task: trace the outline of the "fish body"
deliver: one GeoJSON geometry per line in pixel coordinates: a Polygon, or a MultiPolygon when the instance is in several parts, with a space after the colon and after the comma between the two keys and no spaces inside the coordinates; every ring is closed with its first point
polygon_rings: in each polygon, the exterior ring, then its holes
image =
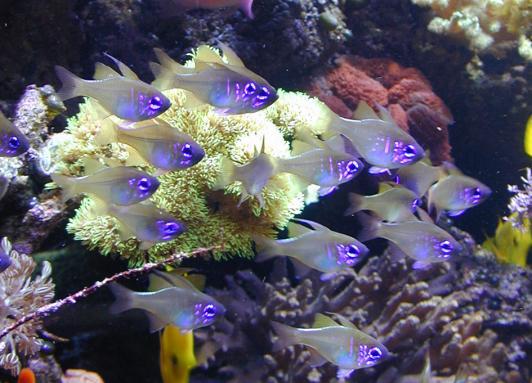
{"type": "Polygon", "coordinates": [[[227,7],[239,7],[245,14],[248,18],[253,19],[252,6],[253,0],[159,0],[163,13],[171,16],[194,9],[217,9],[227,7]]]}
{"type": "Polygon", "coordinates": [[[346,320],[342,320],[342,324],[338,324],[331,319],[319,314],[326,319],[318,319],[313,328],[295,328],[276,322],[271,323],[279,339],[274,348],[279,349],[296,344],[302,344],[312,348],[325,360],[339,367],[339,376],[348,376],[353,370],[375,366],[388,356],[388,349],[379,341],[357,329],[346,320]]]}
{"type": "Polygon", "coordinates": [[[125,206],[109,205],[107,212],[111,215],[118,219],[121,225],[120,235],[124,240],[131,237],[136,237],[141,243],[141,249],[146,249],[156,243],[169,241],[174,239],[179,235],[183,233],[186,229],[184,224],[168,214],[150,204],[135,204],[137,205],[125,206]]]}
{"type": "Polygon", "coordinates": [[[1,247],[0,248],[0,273],[6,270],[12,263],[12,261],[8,253],[1,247]]]}
{"type": "Polygon", "coordinates": [[[183,331],[178,327],[170,323],[164,328],[160,337],[160,368],[163,383],[189,383],[190,370],[197,366],[197,362],[194,352],[194,336],[192,331],[183,331]]]}
{"type": "Polygon", "coordinates": [[[17,383],[36,383],[37,381],[35,374],[31,369],[26,367],[26,368],[21,369],[21,370],[18,377],[17,383]]]}
{"type": "Polygon", "coordinates": [[[94,195],[107,203],[118,205],[133,205],[149,198],[157,189],[159,185],[159,181],[154,177],[133,167],[118,166],[120,167],[106,168],[102,169],[91,175],[82,177],[69,177],[54,173],[51,176],[53,181],[64,189],[65,198],[69,198],[80,193],[85,193],[94,195]]]}
{"type": "Polygon", "coordinates": [[[458,174],[451,174],[441,179],[428,190],[428,202],[429,210],[435,210],[439,212],[444,210],[449,212],[449,215],[455,216],[472,207],[476,206],[486,200],[491,194],[490,188],[473,178],[458,174]]]}
{"type": "Polygon", "coordinates": [[[446,175],[443,168],[440,166],[432,166],[422,161],[420,161],[409,166],[398,169],[397,173],[396,182],[401,185],[411,190],[419,197],[424,196],[430,187],[440,179],[446,175]]]}
{"type": "Polygon", "coordinates": [[[101,144],[116,141],[131,146],[145,161],[158,168],[167,171],[180,170],[192,167],[203,159],[205,155],[204,149],[188,135],[174,128],[162,120],[152,120],[129,124],[113,124],[103,129],[98,139],[101,144]]]}
{"type": "Polygon", "coordinates": [[[342,134],[350,140],[358,153],[370,164],[379,168],[390,169],[394,169],[408,166],[420,160],[424,155],[424,150],[411,136],[402,130],[394,123],[387,121],[376,119],[352,120],[347,119],[337,116],[336,120],[331,126],[331,130],[338,134],[342,134]]]}
{"type": "Polygon", "coordinates": [[[530,115],[527,121],[527,122],[525,130],[524,144],[525,152],[527,155],[532,157],[532,115],[530,115]]]}
{"type": "MultiPolygon", "coordinates": [[[[523,219],[522,228],[514,226],[510,220],[499,220],[494,236],[486,239],[482,246],[486,249],[494,253],[498,260],[502,262],[515,264],[522,267],[526,267],[528,255],[532,246],[532,230],[529,218],[525,217],[523,219]]],[[[513,213],[509,218],[516,218],[517,213],[513,213]]]]}
{"type": "Polygon", "coordinates": [[[16,157],[26,152],[31,147],[28,139],[15,125],[6,118],[4,114],[0,111],[0,157],[16,157]]]}
{"type": "Polygon", "coordinates": [[[363,241],[375,238],[384,238],[390,241],[409,257],[415,260],[414,268],[422,268],[431,263],[445,261],[457,256],[461,250],[461,246],[452,236],[442,229],[435,225],[424,221],[413,221],[394,223],[384,223],[373,217],[363,214],[359,214],[358,216],[363,226],[363,231],[359,237],[363,241]]]}
{"type": "Polygon", "coordinates": [[[161,65],[153,63],[150,64],[156,78],[154,85],[161,89],[181,88],[188,91],[192,94],[187,99],[186,107],[193,107],[203,104],[208,104],[216,108],[219,113],[229,115],[252,113],[267,107],[278,99],[277,91],[263,78],[244,67],[242,63],[231,49],[224,46],[224,52],[228,52],[227,56],[233,58],[233,64],[226,63],[208,47],[201,45],[195,58],[195,68],[187,68],[174,61],[160,50],[155,50],[161,65]]]}
{"type": "Polygon", "coordinates": [[[383,220],[390,222],[413,221],[418,220],[414,214],[417,204],[417,196],[411,191],[405,188],[399,187],[395,188],[391,188],[375,195],[365,196],[354,193],[349,193],[350,207],[346,210],[345,215],[351,215],[359,211],[366,210],[372,211],[378,215],[383,220]]]}
{"type": "Polygon", "coordinates": [[[363,164],[355,157],[346,153],[336,152],[324,149],[317,148],[287,159],[277,159],[277,163],[278,171],[293,174],[312,184],[318,185],[322,187],[333,187],[349,181],[359,174],[363,168],[363,164]]]}
{"type": "Polygon", "coordinates": [[[257,252],[256,260],[260,262],[275,256],[287,256],[301,262],[307,266],[325,273],[334,273],[348,267],[352,267],[362,260],[369,251],[366,246],[354,238],[344,234],[333,231],[318,223],[307,220],[299,220],[299,222],[306,223],[315,229],[313,230],[307,228],[296,221],[289,224],[289,235],[296,234],[292,238],[277,240],[264,237],[255,237],[257,252]]]}
{"type": "Polygon", "coordinates": [[[154,118],[166,111],[171,105],[170,100],[156,88],[135,78],[122,76],[117,73],[97,80],[85,80],[78,77],[61,66],[56,66],[55,70],[63,85],[58,94],[63,101],[80,96],[86,96],[97,100],[99,104],[109,112],[123,119],[134,121],[139,121],[154,118]]]}
{"type": "Polygon", "coordinates": [[[168,287],[154,292],[134,292],[118,284],[111,285],[111,289],[117,299],[111,308],[111,312],[118,313],[133,309],[139,309],[144,310],[148,314],[150,321],[150,331],[153,332],[160,330],[167,325],[172,324],[184,331],[188,331],[203,327],[210,325],[224,315],[225,311],[224,306],[211,297],[203,293],[196,289],[189,283],[185,279],[184,283],[177,286],[168,287]]]}

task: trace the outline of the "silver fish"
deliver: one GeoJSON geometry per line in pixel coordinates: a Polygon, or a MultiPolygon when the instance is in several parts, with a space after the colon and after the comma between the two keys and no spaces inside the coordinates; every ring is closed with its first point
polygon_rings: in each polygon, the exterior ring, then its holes
{"type": "Polygon", "coordinates": [[[376,167],[386,169],[394,169],[410,165],[420,160],[424,155],[424,150],[411,136],[399,128],[388,113],[382,110],[381,116],[383,119],[377,117],[359,120],[353,120],[340,117],[335,114],[329,109],[327,109],[329,114],[326,124],[326,135],[331,136],[338,134],[342,134],[350,140],[356,150],[367,162],[376,167]]]}
{"type": "Polygon", "coordinates": [[[365,196],[354,193],[349,193],[350,207],[346,210],[345,215],[352,215],[357,212],[364,210],[374,211],[381,219],[390,222],[396,222],[417,220],[416,216],[412,213],[416,211],[418,200],[416,195],[411,191],[405,188],[399,187],[394,187],[375,195],[365,196]]]}
{"type": "Polygon", "coordinates": [[[487,199],[491,194],[491,189],[476,179],[462,175],[452,174],[440,180],[429,189],[428,194],[428,201],[429,211],[436,210],[437,214],[442,211],[448,211],[448,215],[455,216],[462,214],[465,210],[478,205],[487,199]]]}
{"type": "Polygon", "coordinates": [[[381,342],[359,330],[345,318],[339,316],[340,324],[325,315],[317,314],[313,328],[295,328],[276,322],[271,322],[278,338],[277,343],[274,344],[274,351],[297,344],[302,344],[312,348],[318,355],[313,358],[312,365],[317,366],[327,361],[339,367],[338,377],[347,377],[355,370],[375,366],[384,360],[389,354],[388,350],[381,342]]]}
{"type": "Polygon", "coordinates": [[[124,77],[103,64],[97,65],[96,80],[85,80],[78,77],[61,66],[55,66],[56,73],[63,85],[58,94],[63,101],[80,96],[86,96],[97,100],[99,104],[109,112],[123,119],[138,121],[155,118],[167,110],[171,104],[170,100],[156,88],[139,80],[137,76],[126,66],[117,60],[113,59],[118,63],[124,77]]]}
{"type": "Polygon", "coordinates": [[[161,90],[176,88],[184,89],[192,93],[187,99],[186,107],[191,108],[203,104],[208,104],[215,107],[220,114],[230,115],[252,113],[268,107],[279,98],[276,91],[266,80],[246,68],[231,49],[223,45],[227,57],[231,59],[233,63],[226,63],[207,46],[200,46],[197,51],[194,68],[187,68],[174,61],[161,50],[156,48],[155,52],[161,64],[149,63],[156,78],[153,84],[161,90]]]}
{"type": "Polygon", "coordinates": [[[135,292],[117,284],[109,285],[117,300],[111,308],[111,312],[118,313],[133,309],[140,309],[146,312],[150,320],[150,331],[155,332],[160,330],[168,324],[173,324],[186,331],[208,326],[212,324],[223,316],[225,312],[224,306],[213,298],[196,289],[192,284],[182,277],[174,275],[166,288],[153,292],[135,292]]]}
{"type": "Polygon", "coordinates": [[[0,157],[16,157],[26,152],[30,147],[30,143],[26,136],[7,119],[4,114],[0,110],[0,157]]]}
{"type": "Polygon", "coordinates": [[[205,152],[201,146],[188,135],[174,128],[162,120],[151,120],[134,123],[110,124],[103,128],[96,140],[100,144],[105,144],[117,141],[130,146],[147,162],[160,169],[168,171],[185,169],[193,166],[202,160],[205,156],[205,152]]]}
{"type": "Polygon", "coordinates": [[[117,218],[121,225],[120,233],[123,240],[133,237],[135,237],[141,242],[140,249],[147,249],[156,243],[169,241],[174,239],[186,230],[185,225],[167,213],[150,204],[138,204],[127,206],[109,205],[107,209],[107,213],[117,218]]]}
{"type": "Polygon", "coordinates": [[[288,256],[311,268],[318,270],[326,274],[325,279],[343,269],[351,267],[357,264],[365,257],[369,250],[366,246],[354,238],[344,234],[333,231],[324,226],[312,221],[299,219],[294,222],[289,223],[288,228],[290,238],[286,239],[276,240],[270,238],[259,236],[253,238],[256,244],[257,254],[255,261],[261,262],[276,256],[288,256]],[[314,231],[300,224],[300,222],[311,226],[314,231]]]}
{"type": "Polygon", "coordinates": [[[440,166],[432,166],[422,161],[416,163],[409,166],[398,169],[396,177],[396,182],[401,185],[413,191],[419,197],[425,196],[424,195],[432,185],[445,175],[444,169],[440,166]]]}
{"type": "Polygon", "coordinates": [[[357,216],[362,224],[363,230],[359,237],[360,241],[365,241],[376,238],[384,238],[390,241],[408,256],[415,260],[413,267],[417,269],[426,267],[429,263],[447,261],[454,257],[456,257],[461,250],[460,244],[448,233],[434,224],[422,221],[412,221],[396,223],[385,223],[380,221],[376,218],[360,212],[357,216]]]}
{"type": "Polygon", "coordinates": [[[94,195],[107,203],[119,205],[133,205],[149,198],[157,189],[159,185],[159,181],[154,177],[133,167],[121,167],[106,168],[102,169],[91,175],[80,177],[69,177],[55,173],[51,175],[52,180],[58,185],[63,188],[64,198],[67,199],[79,193],[85,193],[94,195]]]}

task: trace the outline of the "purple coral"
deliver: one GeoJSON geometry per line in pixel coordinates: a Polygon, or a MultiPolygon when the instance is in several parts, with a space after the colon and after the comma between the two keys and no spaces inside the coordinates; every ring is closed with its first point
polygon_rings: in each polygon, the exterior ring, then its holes
{"type": "Polygon", "coordinates": [[[525,224],[527,220],[530,221],[532,209],[532,169],[528,168],[526,170],[526,176],[520,178],[523,182],[523,189],[521,189],[516,185],[508,185],[508,191],[514,194],[511,198],[508,207],[511,214],[503,219],[511,222],[513,227],[519,228],[523,232],[529,229],[529,225],[525,224]]]}

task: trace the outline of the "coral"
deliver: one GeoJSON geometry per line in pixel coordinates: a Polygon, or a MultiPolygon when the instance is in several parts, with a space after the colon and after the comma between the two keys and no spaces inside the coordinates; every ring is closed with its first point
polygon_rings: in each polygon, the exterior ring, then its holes
{"type": "Polygon", "coordinates": [[[378,105],[387,107],[399,126],[410,133],[424,147],[430,149],[431,159],[436,164],[451,159],[451,148],[449,141],[447,126],[453,122],[453,118],[449,110],[442,100],[434,93],[428,80],[417,70],[413,68],[405,68],[390,59],[368,59],[356,56],[343,56],[336,60],[336,66],[314,78],[309,89],[310,93],[326,103],[333,111],[345,117],[350,117],[360,101],[365,101],[374,108],[378,105]]]}
{"type": "MultiPolygon", "coordinates": [[[[241,190],[238,182],[221,191],[211,190],[216,182],[221,155],[243,164],[250,161],[264,138],[266,152],[277,157],[289,157],[289,139],[294,136],[294,130],[305,126],[310,129],[320,117],[323,107],[315,108],[320,102],[300,94],[280,92],[280,99],[265,111],[239,116],[220,117],[207,106],[189,111],[182,107],[185,95],[180,89],[167,92],[173,106],[161,117],[171,125],[192,136],[206,150],[206,156],[200,163],[189,169],[167,173],[159,177],[160,187],[151,199],[157,206],[167,211],[186,224],[189,230],[174,241],[156,244],[148,252],[148,259],[161,259],[176,251],[186,251],[223,242],[225,254],[218,250],[215,255],[218,259],[226,254],[247,257],[253,256],[250,234],[274,235],[274,228],[281,228],[304,207],[303,194],[296,187],[291,175],[284,173],[274,176],[263,191],[265,208],[261,209],[258,201],[254,198],[237,207],[241,190]]],[[[50,146],[51,156],[58,171],[68,175],[79,176],[84,174],[83,162],[86,157],[122,163],[127,159],[128,153],[124,145],[116,143],[106,146],[99,146],[94,143],[94,136],[99,132],[101,121],[93,112],[90,101],[80,106],[80,113],[69,121],[67,132],[55,135],[50,146]]],[[[90,249],[97,248],[104,254],[117,252],[134,264],[144,261],[136,240],[120,241],[116,218],[94,214],[92,198],[85,198],[67,228],[77,239],[85,242],[90,249]]],[[[146,165],[145,169],[149,171],[155,170],[146,165]]]]}
{"type": "Polygon", "coordinates": [[[523,182],[523,189],[521,189],[516,185],[509,185],[508,190],[513,194],[508,205],[508,210],[510,211],[510,215],[504,219],[511,222],[513,226],[518,228],[523,231],[527,231],[527,229],[525,221],[531,222],[532,214],[532,169],[528,168],[526,170],[526,176],[520,178],[523,182]]]}
{"type": "Polygon", "coordinates": [[[530,377],[530,356],[527,351],[532,343],[532,302],[530,294],[532,271],[500,264],[492,256],[481,251],[474,252],[475,246],[471,238],[452,228],[453,235],[460,239],[466,250],[454,266],[442,263],[433,265],[427,270],[412,271],[409,260],[393,261],[389,253],[371,258],[357,274],[352,270],[344,271],[335,279],[322,282],[314,274],[294,285],[289,279],[280,259],[276,262],[267,283],[250,271],[242,271],[227,277],[224,288],[210,288],[206,291],[227,306],[226,318],[213,326],[195,332],[201,352],[210,357],[205,372],[197,371],[197,376],[216,376],[227,382],[333,382],[337,369],[329,364],[314,369],[307,363],[310,355],[302,346],[292,347],[277,353],[272,353],[271,319],[297,326],[309,326],[316,312],[333,312],[342,314],[355,323],[357,327],[382,341],[392,353],[389,360],[376,367],[357,371],[348,381],[389,383],[396,382],[402,376],[419,372],[423,363],[423,350],[428,347],[431,358],[433,374],[452,381],[459,368],[464,369],[471,383],[506,381],[511,382],[526,382],[530,377]]]}
{"type": "MultiPolygon", "coordinates": [[[[23,316],[32,312],[50,302],[54,295],[54,284],[50,281],[51,267],[49,262],[44,262],[41,272],[33,280],[31,276],[37,266],[29,255],[19,253],[11,248],[11,244],[4,238],[2,245],[3,249],[12,258],[12,263],[0,276],[0,327],[5,328],[11,325],[23,316]]],[[[30,357],[39,351],[43,342],[36,333],[42,326],[41,321],[37,320],[25,324],[7,335],[0,340],[0,367],[8,371],[13,375],[17,375],[21,367],[21,359],[30,357]]]]}
{"type": "Polygon", "coordinates": [[[421,6],[430,6],[435,15],[428,25],[428,29],[435,33],[452,35],[468,42],[471,50],[478,52],[486,50],[494,44],[511,41],[517,44],[520,55],[527,60],[532,60],[532,53],[531,42],[527,36],[530,32],[530,27],[532,23],[532,7],[528,0],[473,0],[461,1],[453,0],[449,1],[443,0],[411,0],[415,4],[421,6]]]}

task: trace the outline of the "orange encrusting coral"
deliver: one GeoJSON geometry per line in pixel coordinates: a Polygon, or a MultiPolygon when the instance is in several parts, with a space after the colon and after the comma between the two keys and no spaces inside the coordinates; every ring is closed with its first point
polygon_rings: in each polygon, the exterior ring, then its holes
{"type": "Polygon", "coordinates": [[[430,150],[431,160],[437,164],[451,159],[447,126],[453,122],[453,116],[443,101],[433,91],[430,83],[423,74],[414,68],[405,68],[392,60],[378,58],[368,59],[357,56],[343,56],[336,61],[336,67],[313,80],[308,91],[324,102],[335,112],[343,117],[350,118],[360,101],[364,101],[374,108],[378,105],[388,108],[393,118],[400,127],[411,134],[424,147],[430,150]]]}

